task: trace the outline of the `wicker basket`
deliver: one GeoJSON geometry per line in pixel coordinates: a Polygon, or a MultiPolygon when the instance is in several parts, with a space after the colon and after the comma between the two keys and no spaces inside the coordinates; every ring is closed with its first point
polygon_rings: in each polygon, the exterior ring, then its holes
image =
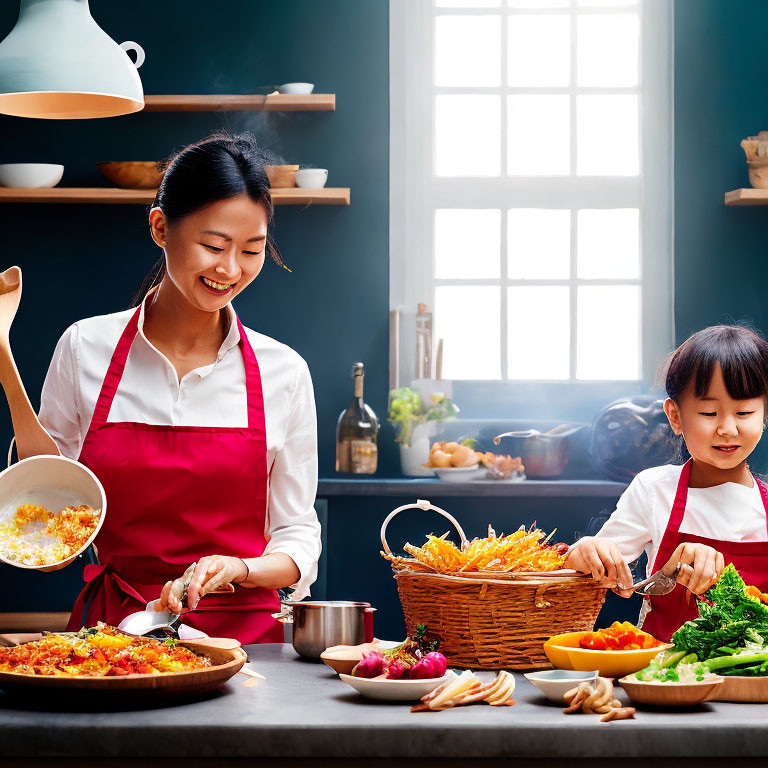
{"type": "MultiPolygon", "coordinates": [[[[606,589],[599,586],[591,577],[564,570],[550,573],[503,574],[487,572],[462,575],[447,575],[413,570],[392,564],[409,635],[418,624],[426,624],[430,633],[441,640],[440,649],[452,665],[484,669],[510,668],[530,669],[551,667],[542,645],[551,635],[592,629],[605,599],[606,589]]],[[[438,512],[452,523],[460,535],[462,547],[468,543],[460,524],[448,513],[424,500],[418,500],[417,504],[404,505],[391,512],[382,524],[381,539],[385,553],[391,554],[385,535],[388,524],[401,511],[413,508],[438,512]]]]}

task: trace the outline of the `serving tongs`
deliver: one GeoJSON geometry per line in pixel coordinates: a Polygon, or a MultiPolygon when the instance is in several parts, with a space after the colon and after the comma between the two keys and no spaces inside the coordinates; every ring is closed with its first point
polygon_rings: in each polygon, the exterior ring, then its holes
{"type": "Polygon", "coordinates": [[[627,591],[645,596],[661,596],[671,593],[677,585],[677,578],[681,569],[681,563],[678,562],[672,574],[665,574],[662,568],[647,578],[632,585],[627,591]]]}

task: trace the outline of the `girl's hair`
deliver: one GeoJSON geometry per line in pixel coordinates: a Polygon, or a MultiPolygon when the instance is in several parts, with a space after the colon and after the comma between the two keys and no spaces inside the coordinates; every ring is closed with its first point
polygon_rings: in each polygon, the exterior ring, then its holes
{"type": "Polygon", "coordinates": [[[742,326],[719,325],[706,328],[694,334],[675,350],[666,366],[665,382],[667,394],[672,400],[676,400],[693,380],[695,397],[703,397],[708,390],[715,367],[719,362],[727,392],[735,401],[761,397],[768,399],[768,342],[753,330],[742,326]]]}
{"type": "MultiPolygon", "coordinates": [[[[268,218],[268,231],[265,245],[268,255],[281,267],[283,262],[270,231],[273,219],[273,207],[266,167],[270,159],[267,153],[259,147],[254,137],[248,133],[230,135],[224,132],[217,132],[202,140],[186,146],[158,165],[164,173],[154,201],[150,208],[159,207],[170,223],[196,212],[206,205],[246,194],[254,201],[265,206],[268,218]]],[[[160,283],[166,271],[165,259],[161,257],[146,277],[134,299],[133,306],[140,304],[150,290],[160,283]]]]}

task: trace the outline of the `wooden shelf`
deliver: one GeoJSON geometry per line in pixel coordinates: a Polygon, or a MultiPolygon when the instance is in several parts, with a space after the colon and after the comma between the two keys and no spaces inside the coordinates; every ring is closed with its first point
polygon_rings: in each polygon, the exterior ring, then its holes
{"type": "Polygon", "coordinates": [[[144,111],[181,112],[190,111],[335,111],[335,94],[318,94],[296,95],[287,94],[235,95],[215,95],[146,95],[144,111]]]}
{"type": "Polygon", "coordinates": [[[751,206],[768,205],[768,189],[742,188],[726,192],[724,197],[725,205],[730,206],[751,206]]]}
{"type": "MultiPolygon", "coordinates": [[[[81,203],[104,204],[151,204],[155,197],[156,190],[136,190],[112,188],[77,188],[56,187],[39,189],[17,188],[0,188],[0,203],[81,203]]],[[[350,188],[301,189],[297,188],[277,188],[272,190],[273,205],[350,205],[350,188]]]]}

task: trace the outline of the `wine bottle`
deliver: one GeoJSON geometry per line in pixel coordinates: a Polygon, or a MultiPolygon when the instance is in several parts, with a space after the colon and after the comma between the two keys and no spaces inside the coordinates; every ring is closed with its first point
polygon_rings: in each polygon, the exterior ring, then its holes
{"type": "Polygon", "coordinates": [[[377,443],[378,421],[374,412],[363,400],[364,366],[361,362],[355,364],[352,369],[353,387],[353,397],[347,409],[341,413],[337,423],[336,438],[336,471],[359,474],[374,474],[377,468],[377,443]]]}

